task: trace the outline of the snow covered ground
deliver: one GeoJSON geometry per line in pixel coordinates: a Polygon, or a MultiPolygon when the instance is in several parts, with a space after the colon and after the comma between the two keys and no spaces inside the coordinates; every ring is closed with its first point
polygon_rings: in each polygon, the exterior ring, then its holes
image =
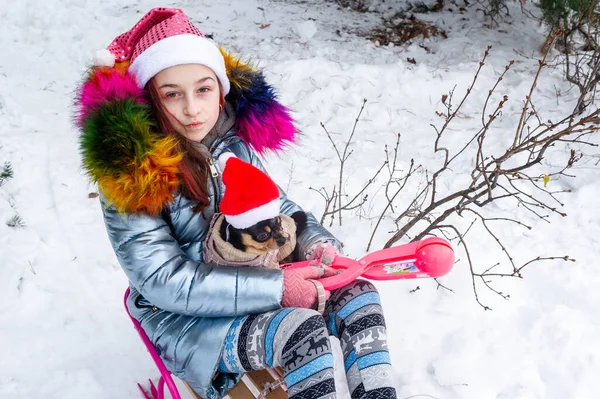
{"type": "MultiPolygon", "coordinates": [[[[15,177],[0,189],[0,399],[139,398],[135,382],[157,374],[123,310],[122,298],[127,282],[108,243],[97,199],[87,198],[94,190],[81,171],[77,134],[70,121],[73,92],[94,50],[105,47],[118,34],[130,28],[148,9],[158,6],[183,7],[200,28],[233,51],[256,60],[280,92],[282,102],[293,108],[304,134],[300,143],[284,156],[267,156],[266,164],[273,177],[300,205],[320,216],[324,200],[308,187],[331,189],[339,174],[334,151],[319,122],[324,122],[337,144],[348,137],[364,97],[368,100],[354,138],[353,153],[346,170],[346,191],[355,194],[381,164],[384,145],[394,146],[396,133],[402,133],[399,168],[406,169],[411,158],[431,169],[440,163],[432,148],[435,131],[429,124],[442,125],[435,111],[445,111],[440,98],[455,86],[457,98],[464,93],[488,44],[494,46],[470,101],[452,125],[449,145],[457,145],[479,127],[482,103],[509,59],[516,63],[497,90],[496,101],[505,93],[510,99],[495,126],[492,140],[498,151],[513,133],[537,65],[543,29],[511,5],[511,16],[501,29],[488,30],[481,13],[456,11],[426,16],[448,32],[449,39],[426,41],[429,51],[415,44],[405,48],[379,47],[353,34],[358,28],[367,29],[377,24],[378,15],[357,13],[317,1],[220,0],[216,1],[37,0],[0,1],[0,163],[12,162],[15,177]],[[10,229],[5,222],[18,213],[26,227],[10,229]]],[[[527,267],[524,279],[496,281],[494,287],[512,296],[508,302],[480,286],[480,300],[494,309],[486,312],[476,303],[464,252],[457,247],[458,264],[441,282],[454,291],[439,289],[433,280],[378,283],[386,311],[389,341],[399,398],[474,399],[590,399],[599,397],[600,347],[600,275],[598,260],[600,244],[599,169],[590,158],[570,171],[576,178],[550,180],[549,190],[572,189],[572,193],[561,197],[567,217],[551,216],[549,224],[505,203],[489,206],[488,216],[506,210],[533,228],[530,232],[512,225],[501,227],[498,234],[520,264],[539,255],[569,255],[578,262],[553,261],[527,267]]],[[[352,257],[362,255],[384,201],[378,181],[362,214],[346,213],[343,226],[331,227],[352,257]]],[[[536,108],[546,118],[557,118],[571,109],[578,93],[563,81],[561,70],[546,69],[534,94],[536,108]]],[[[471,252],[479,272],[504,259],[491,238],[476,230],[470,234],[471,252]]],[[[470,171],[471,158],[466,158],[447,177],[444,188],[450,190],[470,171]]],[[[392,222],[387,219],[375,237],[375,248],[380,248],[391,235],[392,222]]],[[[565,159],[565,149],[556,147],[540,170],[565,159]]],[[[405,205],[417,188],[417,178],[399,200],[405,205]]],[[[379,8],[388,6],[383,0],[370,1],[379,8]]],[[[469,219],[454,221],[465,228],[469,219]]]]}

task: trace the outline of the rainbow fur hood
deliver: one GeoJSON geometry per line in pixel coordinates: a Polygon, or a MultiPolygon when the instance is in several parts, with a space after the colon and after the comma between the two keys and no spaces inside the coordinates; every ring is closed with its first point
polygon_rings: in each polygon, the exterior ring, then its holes
{"type": "MultiPolygon", "coordinates": [[[[138,88],[134,77],[128,70],[128,63],[123,62],[111,67],[93,67],[77,91],[75,122],[80,130],[80,147],[85,171],[107,199],[120,212],[157,214],[171,201],[179,186],[179,163],[183,156],[177,151],[175,138],[151,132],[153,124],[150,106],[145,102],[143,90],[138,88]]],[[[236,111],[236,134],[248,145],[260,154],[268,150],[279,150],[294,141],[297,131],[288,110],[277,101],[274,90],[265,80],[262,73],[221,50],[225,59],[227,74],[232,87],[226,98],[236,111]]]]}

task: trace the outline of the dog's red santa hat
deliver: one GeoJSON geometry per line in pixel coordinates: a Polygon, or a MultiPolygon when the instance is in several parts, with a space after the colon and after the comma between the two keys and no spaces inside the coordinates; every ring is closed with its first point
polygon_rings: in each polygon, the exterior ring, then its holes
{"type": "Polygon", "coordinates": [[[280,214],[280,196],[278,187],[268,175],[256,167],[235,157],[234,153],[226,152],[219,157],[219,164],[222,171],[222,179],[226,189],[220,205],[220,210],[229,224],[238,229],[244,229],[254,225],[261,221],[273,218],[280,214]]]}

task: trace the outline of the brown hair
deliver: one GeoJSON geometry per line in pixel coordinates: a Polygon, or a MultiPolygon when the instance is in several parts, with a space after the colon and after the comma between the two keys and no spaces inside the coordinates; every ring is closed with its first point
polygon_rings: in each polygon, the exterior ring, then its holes
{"type": "Polygon", "coordinates": [[[160,94],[156,85],[154,77],[147,83],[146,90],[155,120],[157,132],[159,132],[176,137],[178,142],[177,149],[183,154],[183,158],[179,166],[180,172],[180,193],[185,197],[199,202],[193,209],[193,213],[202,212],[210,203],[207,183],[210,171],[208,161],[194,146],[192,141],[177,133],[169,121],[167,115],[167,111],[161,101],[160,94]]]}

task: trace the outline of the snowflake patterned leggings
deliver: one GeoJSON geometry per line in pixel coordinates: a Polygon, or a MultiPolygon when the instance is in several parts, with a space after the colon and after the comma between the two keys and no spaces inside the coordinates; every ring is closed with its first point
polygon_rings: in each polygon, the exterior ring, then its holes
{"type": "Polygon", "coordinates": [[[346,286],[333,291],[326,305],[325,314],[321,315],[314,310],[298,308],[285,308],[270,312],[240,317],[235,320],[228,332],[219,367],[223,372],[240,372],[280,366],[284,369],[284,378],[288,386],[290,399],[336,399],[333,366],[333,359],[328,335],[332,334],[340,339],[348,384],[352,399],[396,399],[396,392],[392,385],[390,357],[387,348],[386,329],[378,292],[372,284],[363,280],[358,280],[346,286]]]}

